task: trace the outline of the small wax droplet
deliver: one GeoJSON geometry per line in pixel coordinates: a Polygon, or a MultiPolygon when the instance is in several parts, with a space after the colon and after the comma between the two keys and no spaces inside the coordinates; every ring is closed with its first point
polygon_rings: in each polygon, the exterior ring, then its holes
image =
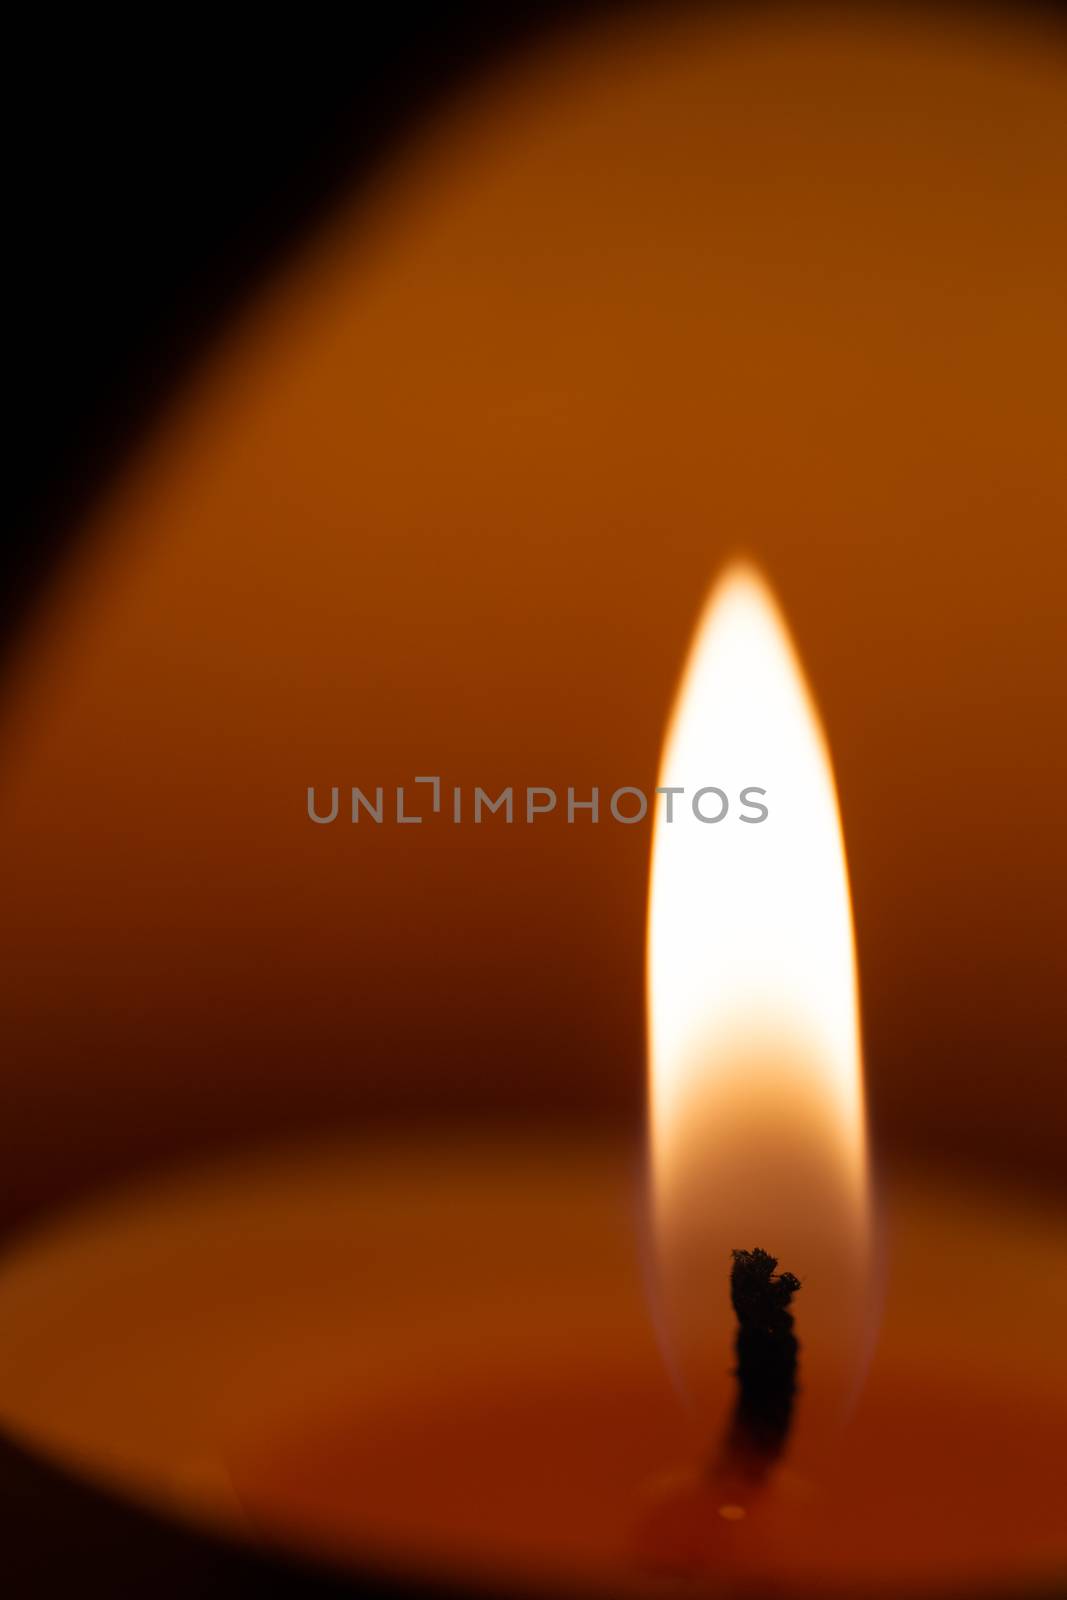
{"type": "Polygon", "coordinates": [[[726,1521],[736,1522],[744,1519],[747,1513],[745,1507],[734,1504],[726,1504],[718,1506],[718,1515],[726,1521]]]}

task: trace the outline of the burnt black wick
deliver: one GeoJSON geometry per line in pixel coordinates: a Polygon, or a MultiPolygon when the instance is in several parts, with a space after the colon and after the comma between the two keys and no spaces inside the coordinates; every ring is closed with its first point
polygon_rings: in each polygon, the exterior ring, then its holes
{"type": "Polygon", "coordinates": [[[735,1342],[737,1399],[726,1442],[726,1457],[730,1466],[757,1480],[763,1477],[783,1452],[787,1439],[797,1387],[798,1343],[789,1306],[801,1282],[790,1272],[777,1273],[778,1260],[763,1250],[734,1250],[730,1283],[731,1301],[739,1324],[735,1342]]]}

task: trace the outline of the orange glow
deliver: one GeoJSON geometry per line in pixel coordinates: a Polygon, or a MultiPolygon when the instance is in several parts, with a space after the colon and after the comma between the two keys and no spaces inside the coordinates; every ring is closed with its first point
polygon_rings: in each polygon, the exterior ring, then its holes
{"type": "Polygon", "coordinates": [[[712,594],[696,632],[664,747],[658,785],[680,789],[670,822],[658,808],[653,847],[648,940],[649,1108],[653,1227],[667,1354],[701,1414],[721,1394],[730,1363],[731,1318],[727,1282],[731,1248],[762,1247],[804,1280],[797,1309],[806,1415],[839,1411],[863,1358],[870,1209],[855,957],[844,844],[828,749],[794,648],[770,589],[755,570],[740,563],[729,569],[712,594]],[[690,797],[712,783],[731,796],[751,786],[765,790],[766,818],[747,821],[731,812],[716,824],[699,820],[690,797]]]}

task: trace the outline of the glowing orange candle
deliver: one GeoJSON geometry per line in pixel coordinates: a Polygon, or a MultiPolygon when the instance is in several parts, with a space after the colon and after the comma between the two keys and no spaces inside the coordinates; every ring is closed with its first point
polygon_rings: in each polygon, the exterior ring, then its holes
{"type": "Polygon", "coordinates": [[[987,785],[990,728],[1022,794],[1051,795],[1063,777],[1049,709],[1062,669],[1063,72],[1038,31],[974,36],[947,20],[758,11],[583,36],[499,84],[403,162],[357,218],[342,217],[234,333],[111,498],[17,667],[0,803],[8,978],[6,1166],[13,1213],[53,1208],[9,1248],[0,1277],[0,1425],[29,1451],[114,1494],[239,1541],[370,1568],[530,1587],[567,1579],[640,1595],[679,1546],[711,1583],[833,1594],[1043,1585],[1063,1573],[1061,1214],[993,1166],[1054,1160],[1058,1047],[1056,914],[1067,836],[987,785]],[[463,781],[651,782],[665,736],[659,786],[765,787],[766,821],[657,812],[648,936],[652,1228],[640,1238],[641,961],[648,836],[639,829],[438,826],[320,829],[306,820],[307,784],[399,782],[438,769],[463,781]],[[766,1491],[724,1516],[698,1492],[732,1392],[728,1250],[760,1245],[800,1276],[801,1389],[789,1452],[766,1491]],[[872,1031],[868,1056],[893,1140],[884,1328],[862,1385],[878,1291],[848,885],[829,755],[789,630],[801,640],[842,778],[872,1031]],[[751,568],[729,570],[697,627],[678,699],[671,691],[711,569],[736,538],[760,556],[789,619],[751,568]],[[440,1111],[479,1115],[483,1131],[422,1125],[440,1111]],[[997,1182],[951,1171],[947,1157],[988,1162],[997,1182]]]}
{"type": "MultiPolygon", "coordinates": [[[[632,1228],[626,1152],[614,1139],[516,1134],[312,1145],[142,1186],[76,1214],[22,1247],[0,1277],[0,1416],[16,1437],[121,1492],[226,1531],[352,1566],[493,1582],[594,1581],[637,1596],[678,1570],[703,1583],[776,1583],[801,1593],[1039,1577],[1059,1561],[1054,1474],[1062,1417],[1050,1400],[1059,1337],[1037,1341],[1027,1372],[984,1388],[952,1356],[960,1304],[929,1293],[949,1236],[966,1296],[966,1244],[995,1251],[1004,1300],[1023,1300],[1050,1243],[1039,1215],[1004,1222],[947,1194],[906,1188],[897,1206],[907,1269],[881,1359],[848,1427],[874,1305],[854,958],[841,830],[826,747],[783,623],[766,586],[751,569],[733,568],[715,591],[697,631],[665,744],[659,784],[684,798],[654,835],[649,923],[650,1143],[657,1312],[669,1360],[692,1402],[684,1414],[654,1353],[632,1228]],[[710,1449],[722,1428],[733,1332],[726,1288],[730,1248],[765,1243],[802,1274],[801,1389],[794,1439],[766,1492],[724,1500],[710,1449]],[[767,818],[727,832],[700,818],[699,780],[711,760],[727,791],[765,777],[767,818]],[[1015,1453],[1010,1478],[997,1471],[1003,1452],[1015,1453]]],[[[971,1356],[996,1363],[1013,1336],[991,1315],[971,1356]]]]}

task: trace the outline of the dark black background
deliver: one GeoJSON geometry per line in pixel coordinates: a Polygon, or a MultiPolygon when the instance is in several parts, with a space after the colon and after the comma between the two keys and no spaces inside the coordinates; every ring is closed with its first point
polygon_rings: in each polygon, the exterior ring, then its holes
{"type": "Polygon", "coordinates": [[[343,189],[372,173],[377,162],[456,88],[540,31],[614,8],[591,0],[498,0],[497,4],[357,6],[308,12],[257,8],[243,27],[181,12],[142,11],[102,21],[94,8],[72,21],[56,13],[7,42],[5,214],[8,268],[6,377],[15,422],[5,452],[8,538],[0,555],[0,651],[10,640],[70,528],[231,308],[343,189]]]}

